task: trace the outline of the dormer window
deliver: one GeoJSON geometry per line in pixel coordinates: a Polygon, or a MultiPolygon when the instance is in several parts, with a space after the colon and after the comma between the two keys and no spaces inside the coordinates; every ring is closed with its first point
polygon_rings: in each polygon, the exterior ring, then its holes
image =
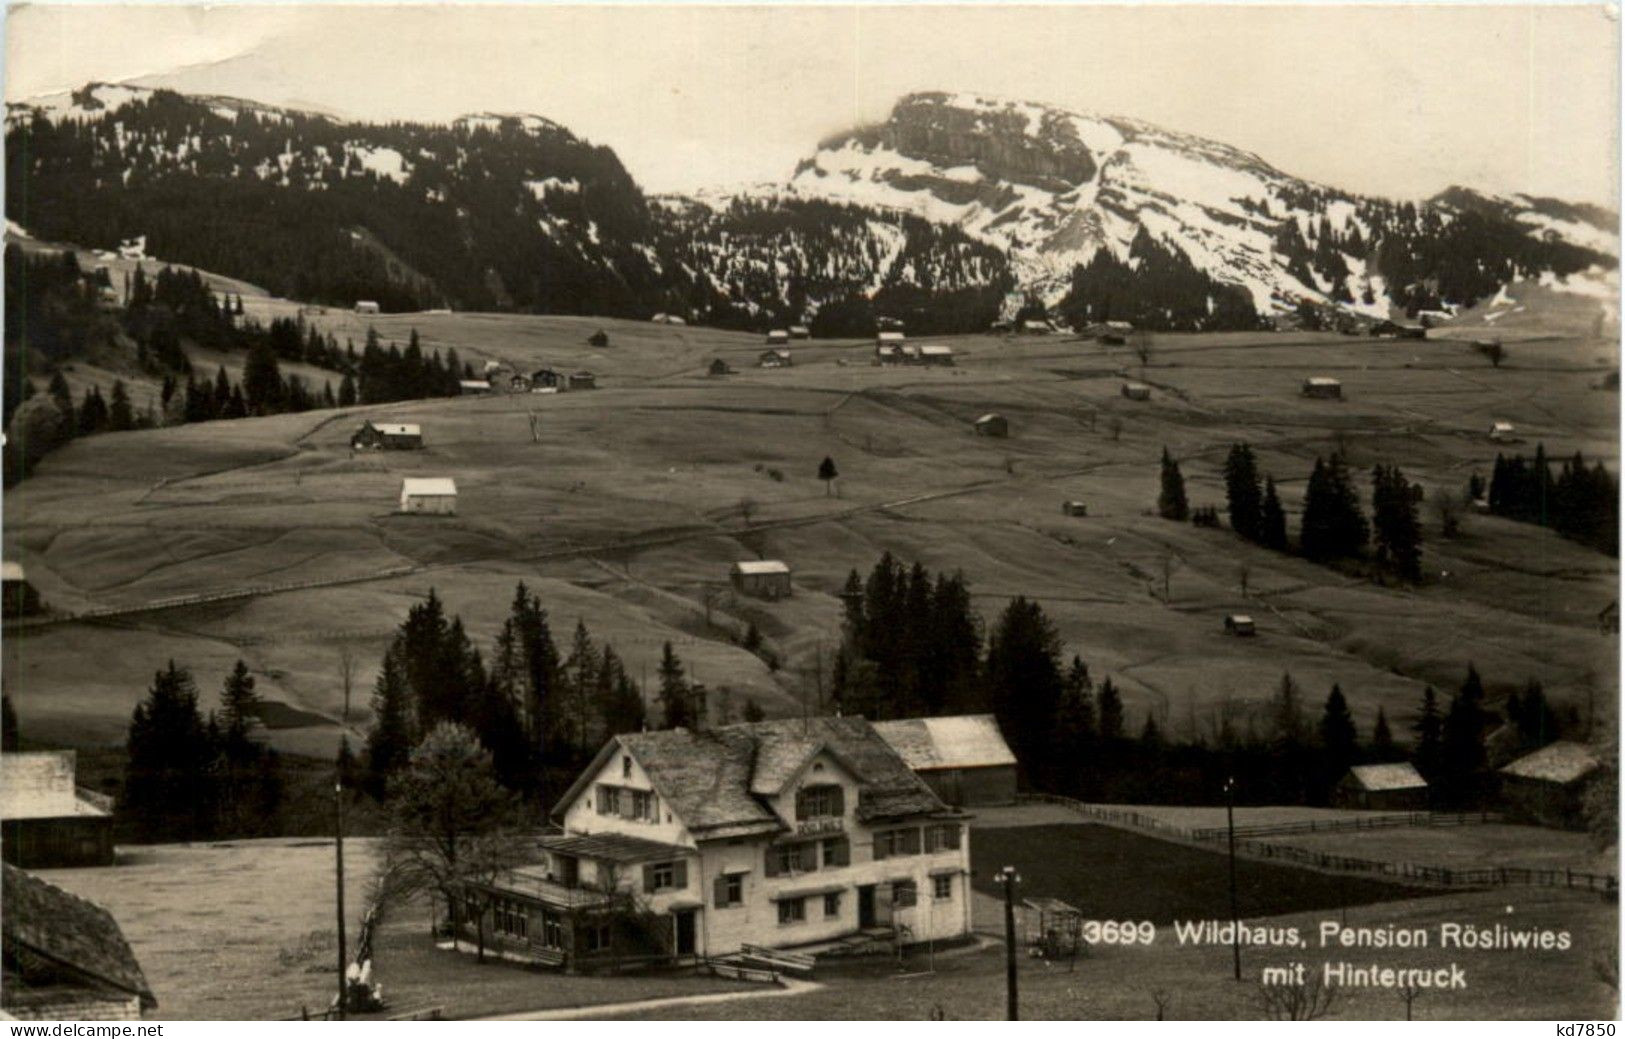
{"type": "Polygon", "coordinates": [[[844,816],[844,791],[839,785],[806,786],[797,793],[796,808],[796,819],[801,820],[844,816]]]}

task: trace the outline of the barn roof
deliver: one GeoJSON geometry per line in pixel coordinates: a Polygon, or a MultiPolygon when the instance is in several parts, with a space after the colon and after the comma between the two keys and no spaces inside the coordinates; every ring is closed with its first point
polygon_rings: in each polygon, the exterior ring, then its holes
{"type": "Polygon", "coordinates": [[[903,332],[897,331],[883,331],[878,333],[878,341],[882,343],[901,343],[905,341],[905,336],[903,332]]]}
{"type": "Polygon", "coordinates": [[[941,356],[952,355],[954,351],[950,346],[934,344],[928,345],[920,345],[919,350],[922,355],[937,356],[941,356]]]}
{"type": "Polygon", "coordinates": [[[459,387],[466,389],[490,389],[490,384],[488,380],[459,380],[459,387]]]}
{"type": "Polygon", "coordinates": [[[754,790],[781,786],[819,749],[827,750],[859,782],[858,816],[861,821],[950,811],[864,718],[856,717],[823,717],[800,720],[788,719],[739,724],[699,731],[684,728],[622,735],[612,738],[559,802],[560,813],[576,800],[614,752],[621,748],[635,758],[675,816],[698,839],[780,831],[786,824],[754,790]]]}
{"type": "Polygon", "coordinates": [[[984,714],[897,720],[874,723],[875,731],[898,753],[911,769],[918,770],[1007,766],[1016,764],[1016,759],[1005,741],[993,715],[984,714]]]}
{"type": "Polygon", "coordinates": [[[25,579],[24,569],[20,563],[13,561],[0,562],[0,580],[13,581],[20,581],[25,579]]]}
{"type": "Polygon", "coordinates": [[[400,424],[374,423],[374,428],[385,435],[406,436],[421,436],[421,427],[417,424],[400,424]]]}
{"type": "MultiPolygon", "coordinates": [[[[6,863],[0,881],[0,930],[7,950],[24,949],[93,983],[108,986],[138,997],[143,1008],[150,1009],[157,1005],[143,973],[116,921],[104,908],[69,893],[6,863]]],[[[8,991],[8,997],[21,994],[8,991]]]]}
{"type": "Polygon", "coordinates": [[[1319,376],[1312,376],[1305,379],[1305,384],[1313,386],[1340,386],[1340,381],[1334,378],[1319,376]]]}
{"type": "Polygon", "coordinates": [[[1362,789],[1373,792],[1426,788],[1428,784],[1410,762],[1361,765],[1350,767],[1349,774],[1362,789]]]}
{"type": "Polygon", "coordinates": [[[60,818],[80,816],[103,817],[110,813],[76,787],[76,755],[73,750],[34,752],[10,752],[0,755],[0,819],[10,820],[60,818]]]}
{"type": "Polygon", "coordinates": [[[733,571],[740,574],[769,574],[790,573],[790,567],[782,561],[776,560],[746,560],[735,562],[732,566],[733,571]]]}
{"type": "Polygon", "coordinates": [[[1004,420],[1003,416],[998,413],[987,413],[975,420],[978,425],[991,422],[1004,420]]]}
{"type": "Polygon", "coordinates": [[[1599,767],[1598,759],[1592,750],[1585,745],[1570,741],[1557,741],[1516,760],[1502,768],[1500,772],[1504,775],[1565,785],[1581,780],[1599,767]]]}
{"type": "Polygon", "coordinates": [[[403,478],[402,487],[402,494],[408,496],[455,496],[458,492],[453,478],[403,478]]]}

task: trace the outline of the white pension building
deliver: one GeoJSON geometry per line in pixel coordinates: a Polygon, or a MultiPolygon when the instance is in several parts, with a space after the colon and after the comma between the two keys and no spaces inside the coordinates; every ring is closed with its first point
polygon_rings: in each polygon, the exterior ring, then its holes
{"type": "Polygon", "coordinates": [[[667,958],[713,958],[738,952],[747,945],[786,949],[860,934],[901,944],[956,938],[971,931],[967,816],[949,807],[861,717],[741,723],[702,732],[680,729],[612,737],[557,805],[564,833],[540,839],[546,859],[501,877],[458,912],[461,934],[471,939],[485,901],[484,935],[491,947],[575,969],[667,958]]]}

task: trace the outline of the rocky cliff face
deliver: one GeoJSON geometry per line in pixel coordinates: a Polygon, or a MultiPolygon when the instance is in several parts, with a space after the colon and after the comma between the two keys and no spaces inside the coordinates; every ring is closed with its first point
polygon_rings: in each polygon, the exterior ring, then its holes
{"type": "Polygon", "coordinates": [[[1130,248],[1142,233],[1175,250],[1205,275],[1247,291],[1259,311],[1290,309],[1304,300],[1382,315],[1436,295],[1439,280],[1456,285],[1454,303],[1468,304],[1486,291],[1484,278],[1468,276],[1466,268],[1526,277],[1544,271],[1561,275],[1617,265],[1618,239],[1612,213],[1521,196],[1494,198],[1456,189],[1421,205],[1360,197],[1291,177],[1243,149],[1127,119],[1083,114],[1049,105],[930,91],[901,98],[885,123],[829,138],[795,168],[788,190],[797,195],[899,210],[949,225],[1008,251],[1019,284],[1056,301],[1068,291],[1076,268],[1103,250],[1131,264],[1130,248]],[[1471,229],[1453,226],[1470,213],[1471,229]]]}

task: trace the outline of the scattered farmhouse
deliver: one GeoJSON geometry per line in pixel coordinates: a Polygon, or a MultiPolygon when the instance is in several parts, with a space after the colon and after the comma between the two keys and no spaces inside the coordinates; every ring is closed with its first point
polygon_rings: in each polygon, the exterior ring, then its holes
{"type": "Polygon", "coordinates": [[[776,560],[747,560],[733,563],[730,569],[730,582],[737,593],[772,600],[792,595],[791,570],[787,563],[776,560]]]}
{"type": "Polygon", "coordinates": [[[877,330],[884,332],[896,332],[900,333],[904,331],[905,326],[903,320],[896,318],[883,316],[876,319],[877,330]]]}
{"type": "Polygon", "coordinates": [[[1053,329],[1049,322],[1044,320],[1031,320],[1022,320],[1020,330],[1022,334],[1037,335],[1046,335],[1052,333],[1053,329]]]}
{"type": "Polygon", "coordinates": [[[652,323],[675,325],[686,325],[686,320],[682,317],[674,314],[658,313],[651,318],[652,323]]]}
{"type": "Polygon", "coordinates": [[[1509,442],[1516,439],[1515,428],[1512,423],[1504,421],[1494,421],[1490,429],[1489,437],[1492,441],[1501,442],[1509,442]]]}
{"type": "Polygon", "coordinates": [[[1008,436],[1009,431],[1008,422],[1004,416],[996,413],[988,413],[975,420],[974,427],[976,435],[1002,438],[1008,436]]]}
{"type": "Polygon", "coordinates": [[[731,375],[733,370],[722,358],[715,358],[710,364],[708,368],[708,375],[713,377],[731,375]]]}
{"type": "Polygon", "coordinates": [[[892,365],[905,363],[902,344],[894,343],[879,343],[875,350],[876,364],[883,365],[892,365]]]}
{"type": "Polygon", "coordinates": [[[459,381],[459,390],[461,395],[480,395],[489,394],[492,388],[489,380],[479,380],[470,379],[459,381]]]}
{"type": "Polygon", "coordinates": [[[568,381],[565,374],[554,369],[545,367],[532,372],[530,379],[532,392],[564,389],[568,381]]]}
{"type": "Polygon", "coordinates": [[[1342,808],[1375,810],[1422,810],[1428,806],[1428,784],[1411,763],[1354,765],[1336,785],[1332,794],[1333,806],[1342,808]]]}
{"type": "Polygon", "coordinates": [[[375,423],[367,419],[352,435],[350,443],[353,450],[369,449],[374,450],[418,450],[424,447],[420,424],[375,423]]]}
{"type": "Polygon", "coordinates": [[[141,260],[146,258],[147,235],[141,235],[121,240],[118,252],[120,258],[132,260],[141,260]]]}
{"type": "Polygon", "coordinates": [[[354,311],[358,314],[380,314],[380,306],[376,301],[366,300],[356,300],[354,311]]]}
{"type": "Polygon", "coordinates": [[[1426,339],[1426,328],[1420,325],[1408,325],[1388,320],[1384,320],[1371,326],[1368,333],[1370,337],[1378,337],[1420,339],[1426,339]]]}
{"type": "Polygon", "coordinates": [[[1071,517],[1087,517],[1087,506],[1085,502],[1074,500],[1067,500],[1062,503],[1062,511],[1063,515],[1071,517]]]}
{"type": "Polygon", "coordinates": [[[774,329],[767,333],[764,342],[770,346],[787,345],[790,340],[790,332],[786,329],[774,329]]]}
{"type": "Polygon", "coordinates": [[[609,344],[609,338],[607,334],[603,329],[599,329],[589,336],[587,341],[590,346],[597,348],[606,348],[609,344]]]}
{"type": "Polygon", "coordinates": [[[759,356],[759,367],[766,368],[782,368],[792,366],[792,358],[790,350],[781,348],[774,348],[763,351],[759,356]]]}
{"type": "Polygon", "coordinates": [[[570,374],[568,382],[569,389],[573,391],[596,389],[596,376],[589,370],[579,370],[570,374]]]}
{"type": "Polygon", "coordinates": [[[1301,387],[1301,394],[1306,397],[1321,399],[1340,399],[1342,395],[1341,382],[1329,377],[1313,376],[1304,380],[1301,387]]]}
{"type": "Polygon", "coordinates": [[[795,340],[803,340],[810,339],[810,329],[804,325],[791,325],[788,330],[790,339],[795,340]]]}
{"type": "Polygon", "coordinates": [[[918,776],[949,806],[1003,805],[1016,802],[1016,759],[1002,735],[993,714],[982,714],[874,722],[874,729],[918,776]]]}
{"type": "Polygon", "coordinates": [[[919,362],[924,365],[951,366],[955,364],[953,349],[947,345],[929,344],[918,346],[918,353],[919,362]]]}
{"type": "Polygon", "coordinates": [[[785,947],[858,935],[897,946],[964,936],[970,930],[969,854],[962,814],[946,806],[862,718],[817,718],[730,725],[706,731],[681,729],[613,736],[557,804],[563,834],[541,838],[546,860],[474,886],[456,914],[459,931],[472,939],[483,920],[484,932],[503,953],[575,969],[622,966],[654,960],[727,957],[748,946],[785,947]]]}
{"type": "Polygon", "coordinates": [[[1250,615],[1242,614],[1228,614],[1224,620],[1225,631],[1229,634],[1241,637],[1251,637],[1256,635],[1256,628],[1254,620],[1250,615]]]}
{"type": "Polygon", "coordinates": [[[76,786],[76,752],[66,751],[0,753],[0,853],[6,862],[26,868],[56,868],[112,865],[115,857],[112,835],[112,802],[105,796],[76,786]]]}
{"type": "Polygon", "coordinates": [[[1151,387],[1145,384],[1136,382],[1125,382],[1121,388],[1121,395],[1126,399],[1138,401],[1148,401],[1151,396],[1151,387]]]}
{"type": "Polygon", "coordinates": [[[400,496],[400,513],[454,515],[456,511],[457,493],[455,482],[452,478],[403,478],[400,496]]]}
{"type": "Polygon", "coordinates": [[[907,341],[904,333],[900,331],[882,331],[877,334],[876,341],[877,347],[892,346],[900,347],[907,341]]]}
{"type": "Polygon", "coordinates": [[[9,617],[27,616],[40,612],[42,604],[37,591],[27,579],[23,566],[18,561],[0,561],[0,616],[9,617]]]}
{"type": "Polygon", "coordinates": [[[5,983],[0,988],[0,1016],[20,1020],[140,1020],[143,1011],[156,1008],[157,1002],[133,953],[114,918],[104,909],[9,864],[0,868],[0,945],[5,983]]]}
{"type": "Polygon", "coordinates": [[[1599,767],[1599,761],[1591,749],[1583,744],[1558,740],[1499,769],[1501,792],[1508,813],[1544,825],[1571,828],[1582,827],[1581,803],[1587,782],[1599,767]]]}

